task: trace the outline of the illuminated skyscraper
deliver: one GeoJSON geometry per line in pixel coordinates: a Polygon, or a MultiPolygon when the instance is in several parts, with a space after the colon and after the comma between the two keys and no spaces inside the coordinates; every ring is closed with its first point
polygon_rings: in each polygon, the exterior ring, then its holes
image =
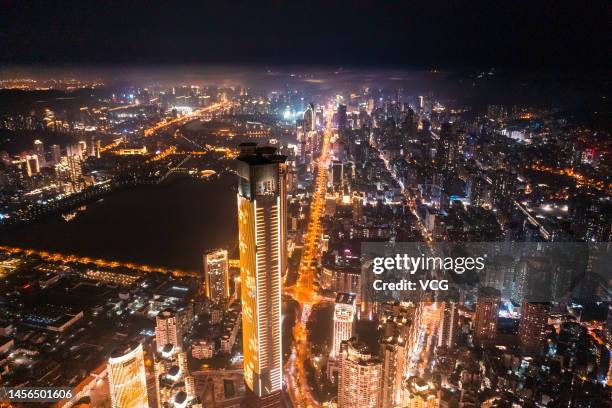
{"type": "Polygon", "coordinates": [[[355,338],[353,338],[342,343],[339,362],[338,408],[378,408],[380,405],[380,384],[382,373],[382,365],[378,358],[373,356],[369,348],[355,338]]]}
{"type": "Polygon", "coordinates": [[[413,348],[410,341],[412,328],[412,321],[415,310],[412,305],[389,302],[379,304],[379,326],[381,330],[380,349],[380,354],[382,362],[381,399],[381,407],[393,407],[398,406],[401,396],[404,378],[409,365],[410,352],[413,348]]]}
{"type": "Polygon", "coordinates": [[[60,163],[61,153],[61,149],[59,145],[55,144],[53,146],[52,144],[50,148],[51,150],[51,157],[54,164],[58,164],[60,163]]]}
{"type": "Polygon", "coordinates": [[[538,352],[543,346],[546,338],[545,329],[548,322],[548,314],[550,307],[548,303],[532,303],[524,300],[521,309],[521,318],[519,326],[519,337],[522,348],[527,351],[534,352],[538,352]]]}
{"type": "Polygon", "coordinates": [[[209,299],[216,301],[222,299],[227,299],[230,297],[229,278],[228,253],[226,249],[217,249],[210,251],[204,255],[204,281],[206,290],[206,294],[209,299]]]}
{"type": "Polygon", "coordinates": [[[445,122],[447,123],[442,123],[439,136],[439,140],[436,152],[436,163],[439,169],[445,170],[454,169],[457,163],[459,157],[458,146],[458,141],[455,133],[453,130],[451,123],[445,122]]]}
{"type": "Polygon", "coordinates": [[[167,344],[171,344],[175,349],[180,350],[182,349],[182,332],[180,326],[179,316],[171,309],[166,309],[159,313],[156,318],[156,347],[158,352],[161,352],[167,344]]]}
{"type": "Polygon", "coordinates": [[[337,109],[338,121],[338,129],[340,132],[346,130],[348,126],[347,110],[347,106],[342,104],[340,104],[337,109]]]}
{"type": "Polygon", "coordinates": [[[67,156],[71,157],[74,156],[83,157],[82,146],[80,143],[73,143],[75,144],[70,144],[66,146],[66,148],[67,156]]]}
{"type": "Polygon", "coordinates": [[[364,207],[363,203],[364,201],[362,193],[358,191],[353,191],[351,196],[352,208],[352,214],[353,222],[358,224],[363,222],[363,207],[364,207]]]}
{"type": "Polygon", "coordinates": [[[309,103],[305,111],[304,112],[303,118],[305,129],[304,127],[305,132],[308,132],[313,131],[316,129],[315,120],[315,108],[313,104],[314,103],[309,103]]]}
{"type": "Polygon", "coordinates": [[[356,295],[351,293],[338,293],[336,299],[334,308],[333,329],[333,340],[331,356],[334,358],[339,354],[341,342],[350,339],[353,333],[353,324],[356,311],[355,306],[355,301],[356,295]]]}
{"type": "Polygon", "coordinates": [[[111,403],[112,408],[149,408],[147,393],[146,375],[145,371],[143,349],[141,344],[132,344],[122,349],[114,351],[108,361],[108,373],[111,403]]]}
{"type": "Polygon", "coordinates": [[[158,408],[183,407],[189,407],[198,402],[194,399],[195,391],[194,378],[189,374],[187,356],[185,352],[178,350],[171,344],[166,344],[161,352],[154,353],[154,369],[158,408]]]}
{"type": "Polygon", "coordinates": [[[296,120],[296,131],[297,149],[298,149],[297,153],[297,157],[299,164],[304,163],[305,159],[306,151],[306,135],[307,133],[305,129],[306,124],[304,120],[296,120]]]}
{"type": "Polygon", "coordinates": [[[497,289],[486,287],[480,290],[475,308],[474,323],[474,344],[481,345],[489,344],[495,341],[497,329],[498,307],[500,300],[500,293],[497,289]]]}
{"type": "Polygon", "coordinates": [[[82,176],[82,159],[78,156],[61,156],[59,164],[56,164],[56,171],[59,177],[63,180],[71,183],[77,192],[83,185],[82,176]]]}
{"type": "Polygon", "coordinates": [[[407,338],[401,334],[401,328],[391,336],[382,338],[380,342],[380,351],[382,362],[382,370],[381,393],[380,397],[381,401],[381,407],[396,407],[400,401],[404,377],[406,369],[407,349],[407,338]]]}
{"type": "Polygon", "coordinates": [[[80,147],[81,157],[84,158],[87,156],[87,145],[86,141],[82,140],[77,143],[81,146],[80,147]]]}
{"type": "Polygon", "coordinates": [[[34,175],[39,173],[40,171],[40,165],[38,156],[36,154],[32,155],[27,155],[25,159],[26,167],[26,173],[28,177],[32,177],[34,175]]]}
{"type": "Polygon", "coordinates": [[[439,323],[438,342],[438,347],[442,347],[451,348],[453,345],[457,330],[457,324],[458,312],[456,302],[442,302],[442,307],[440,311],[441,314],[439,323]]]}
{"type": "Polygon", "coordinates": [[[344,176],[343,173],[343,163],[340,161],[334,161],[332,164],[332,178],[331,176],[333,186],[338,187],[342,185],[344,176]]]}
{"type": "Polygon", "coordinates": [[[241,279],[244,369],[244,376],[247,387],[246,406],[251,407],[280,407],[280,395],[282,384],[281,275],[285,262],[285,249],[284,223],[286,203],[285,188],[285,156],[276,155],[275,148],[269,147],[258,147],[253,143],[242,143],[241,153],[237,160],[237,172],[239,177],[238,200],[239,243],[241,279]]]}
{"type": "Polygon", "coordinates": [[[40,166],[43,167],[46,165],[45,154],[44,145],[42,141],[40,140],[35,140],[34,143],[34,151],[35,153],[38,157],[40,166]]]}

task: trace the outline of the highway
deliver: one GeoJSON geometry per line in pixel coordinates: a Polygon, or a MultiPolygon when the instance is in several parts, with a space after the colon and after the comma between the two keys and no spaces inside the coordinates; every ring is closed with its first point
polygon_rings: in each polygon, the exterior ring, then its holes
{"type": "Polygon", "coordinates": [[[310,353],[311,349],[308,342],[306,326],[313,306],[319,299],[315,282],[316,272],[316,264],[320,255],[320,249],[322,234],[321,220],[324,213],[324,209],[328,172],[328,166],[330,150],[330,140],[333,132],[332,121],[334,109],[330,107],[326,113],[326,127],[324,131],[321,152],[316,164],[313,194],[311,204],[309,221],[306,231],[304,249],[299,266],[299,275],[297,285],[284,293],[291,295],[300,305],[302,309],[301,317],[294,327],[294,335],[295,345],[289,360],[285,365],[285,377],[287,393],[293,406],[306,408],[322,406],[312,394],[306,375],[305,364],[311,357],[310,353]]]}
{"type": "MultiPolygon", "coordinates": [[[[436,346],[432,342],[438,328],[442,310],[437,302],[422,300],[417,303],[413,324],[418,328],[412,331],[412,335],[410,336],[408,349],[410,353],[406,370],[411,375],[421,375],[431,364],[428,358],[432,355],[432,348],[436,346]]],[[[381,152],[379,157],[382,159],[390,175],[397,181],[401,188],[402,193],[412,214],[416,217],[419,229],[432,254],[436,256],[436,250],[432,243],[433,241],[431,235],[420,221],[416,208],[414,199],[399,181],[396,175],[392,170],[388,161],[381,152]]],[[[442,278],[437,275],[437,271],[432,271],[436,280],[442,278]]]]}
{"type": "Polygon", "coordinates": [[[203,108],[196,110],[189,114],[167,121],[161,121],[154,125],[144,130],[144,136],[149,137],[153,135],[158,131],[166,128],[173,125],[180,125],[197,118],[204,114],[213,112],[217,110],[222,110],[228,107],[230,104],[218,102],[220,103],[215,103],[203,108]]]}

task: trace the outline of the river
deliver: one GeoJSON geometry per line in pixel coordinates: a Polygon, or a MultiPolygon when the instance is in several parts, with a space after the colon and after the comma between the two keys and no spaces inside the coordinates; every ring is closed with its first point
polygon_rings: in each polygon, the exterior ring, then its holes
{"type": "Polygon", "coordinates": [[[168,181],[157,187],[136,187],[130,190],[117,192],[87,205],[85,210],[76,212],[77,216],[67,223],[61,215],[53,215],[1,234],[0,241],[3,245],[40,249],[54,252],[144,264],[170,268],[196,271],[202,268],[202,256],[205,250],[220,247],[235,251],[237,244],[237,220],[235,176],[225,175],[217,179],[206,181],[186,177],[168,181]]]}

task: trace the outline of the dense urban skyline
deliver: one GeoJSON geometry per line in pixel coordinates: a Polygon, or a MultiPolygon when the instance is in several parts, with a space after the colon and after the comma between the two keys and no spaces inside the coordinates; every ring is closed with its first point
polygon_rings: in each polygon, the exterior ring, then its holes
{"type": "Polygon", "coordinates": [[[56,2],[0,2],[0,96],[0,406],[71,408],[310,408],[611,407],[612,395],[612,128],[609,93],[607,5],[602,2],[312,2],[302,3],[258,2],[181,4],[56,2]]]}

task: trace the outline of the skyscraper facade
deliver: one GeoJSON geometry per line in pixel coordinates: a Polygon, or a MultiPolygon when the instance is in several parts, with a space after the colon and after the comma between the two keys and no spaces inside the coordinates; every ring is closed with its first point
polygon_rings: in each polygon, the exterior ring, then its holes
{"type": "Polygon", "coordinates": [[[157,408],[164,408],[182,406],[188,407],[193,405],[197,401],[194,401],[195,392],[194,378],[190,375],[188,366],[187,355],[184,351],[178,350],[170,343],[164,346],[162,351],[154,353],[154,369],[157,403],[157,408]]]}
{"type": "Polygon", "coordinates": [[[156,347],[158,352],[161,352],[167,344],[171,344],[177,350],[182,350],[182,336],[179,317],[175,311],[171,309],[165,309],[158,314],[156,318],[156,347]]]}
{"type": "Polygon", "coordinates": [[[54,144],[50,146],[51,152],[51,157],[54,164],[58,164],[60,163],[61,153],[61,149],[59,145],[55,144],[54,144]]]}
{"type": "Polygon", "coordinates": [[[500,293],[497,289],[486,287],[480,290],[475,308],[474,325],[474,343],[481,346],[489,344],[495,341],[497,330],[498,307],[500,300],[500,293]]]}
{"type": "Polygon", "coordinates": [[[453,345],[457,330],[458,311],[456,302],[443,302],[440,312],[441,314],[439,322],[438,343],[438,347],[445,347],[450,349],[453,345]]]}
{"type": "Polygon", "coordinates": [[[40,140],[35,140],[34,143],[34,151],[38,158],[41,167],[45,167],[46,163],[45,156],[44,143],[40,140]]]}
{"type": "Polygon", "coordinates": [[[147,388],[143,349],[141,344],[131,344],[125,348],[114,351],[108,361],[108,373],[111,403],[111,408],[148,408],[147,388]]]}
{"type": "Polygon", "coordinates": [[[356,295],[351,293],[338,293],[336,299],[334,307],[333,328],[333,340],[331,356],[334,358],[339,354],[341,342],[351,338],[353,333],[353,324],[356,311],[355,306],[355,301],[356,295]]]}
{"type": "Polygon", "coordinates": [[[204,281],[206,294],[209,299],[216,301],[222,299],[227,299],[230,297],[229,278],[229,271],[228,252],[224,249],[215,249],[208,252],[204,255],[204,281]]]}
{"type": "Polygon", "coordinates": [[[381,394],[380,392],[381,407],[395,407],[400,401],[404,376],[406,371],[407,347],[407,338],[401,334],[401,330],[397,330],[392,336],[384,337],[380,342],[380,352],[382,364],[381,394]]]}
{"type": "Polygon", "coordinates": [[[250,407],[280,407],[280,395],[282,384],[281,276],[282,270],[285,264],[283,247],[285,243],[282,220],[286,205],[284,173],[285,157],[276,154],[275,148],[267,147],[258,147],[253,143],[242,143],[240,155],[237,160],[237,172],[239,177],[238,196],[239,247],[240,255],[244,368],[244,376],[247,387],[246,405],[250,407]]]}
{"type": "Polygon", "coordinates": [[[537,352],[543,347],[546,337],[545,329],[548,322],[548,315],[550,308],[549,304],[545,303],[532,303],[524,300],[521,309],[521,319],[519,325],[519,339],[522,347],[525,351],[532,352],[537,352]]]}
{"type": "Polygon", "coordinates": [[[380,385],[382,373],[382,365],[380,359],[374,355],[366,345],[360,342],[356,338],[352,338],[342,343],[339,364],[338,408],[378,408],[380,405],[380,385]]]}

